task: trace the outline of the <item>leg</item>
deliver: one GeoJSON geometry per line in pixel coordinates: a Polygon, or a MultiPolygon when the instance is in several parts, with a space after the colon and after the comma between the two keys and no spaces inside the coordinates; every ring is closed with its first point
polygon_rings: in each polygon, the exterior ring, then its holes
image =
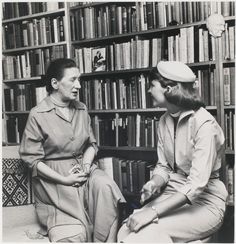
{"type": "Polygon", "coordinates": [[[150,224],[142,229],[138,233],[130,232],[126,225],[123,225],[118,234],[118,242],[138,242],[145,239],[145,242],[166,242],[170,237],[173,242],[187,242],[202,239],[213,234],[220,226],[223,219],[221,214],[212,208],[210,210],[208,206],[200,204],[196,204],[194,205],[186,205],[181,208],[176,210],[171,214],[160,218],[158,224],[150,224]]]}
{"type": "Polygon", "coordinates": [[[107,241],[112,242],[116,242],[117,230],[119,217],[118,219],[118,201],[125,201],[118,187],[112,179],[105,174],[102,170],[96,169],[91,175],[89,181],[88,208],[89,215],[93,223],[94,227],[94,242],[103,242],[107,241]]]}

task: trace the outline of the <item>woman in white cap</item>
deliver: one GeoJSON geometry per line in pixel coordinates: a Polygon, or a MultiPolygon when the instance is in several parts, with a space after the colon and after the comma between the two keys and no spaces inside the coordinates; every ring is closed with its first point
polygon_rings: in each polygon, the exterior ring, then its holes
{"type": "Polygon", "coordinates": [[[212,115],[204,108],[204,104],[199,98],[196,85],[196,77],[190,68],[183,63],[175,61],[162,61],[150,72],[150,77],[151,85],[149,91],[153,98],[155,107],[161,107],[167,109],[166,113],[160,118],[158,133],[158,160],[152,178],[142,187],[141,203],[149,202],[141,209],[131,214],[118,233],[118,242],[188,242],[196,240],[201,240],[210,236],[221,226],[223,220],[226,204],[227,192],[225,186],[219,179],[219,170],[221,166],[222,151],[224,148],[224,136],[222,130],[212,115]]]}

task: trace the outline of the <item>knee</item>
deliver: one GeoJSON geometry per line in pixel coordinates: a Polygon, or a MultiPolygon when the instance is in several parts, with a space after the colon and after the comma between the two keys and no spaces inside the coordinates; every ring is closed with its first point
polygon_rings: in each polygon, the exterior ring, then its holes
{"type": "Polygon", "coordinates": [[[101,170],[95,170],[97,171],[96,174],[93,175],[90,182],[92,185],[94,189],[101,190],[106,190],[106,191],[110,189],[114,183],[112,179],[101,170]]]}
{"type": "Polygon", "coordinates": [[[117,236],[117,242],[124,242],[124,239],[130,234],[130,230],[129,229],[126,225],[127,224],[123,224],[119,230],[117,236]]]}

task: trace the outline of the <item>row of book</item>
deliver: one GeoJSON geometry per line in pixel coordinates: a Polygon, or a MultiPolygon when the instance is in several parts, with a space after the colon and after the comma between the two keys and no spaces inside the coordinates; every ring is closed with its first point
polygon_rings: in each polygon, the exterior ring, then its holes
{"type": "Polygon", "coordinates": [[[230,110],[230,111],[225,113],[224,115],[225,133],[225,145],[226,149],[230,150],[234,150],[234,142],[235,124],[235,115],[234,111],[230,110]]]}
{"type": "Polygon", "coordinates": [[[31,84],[18,84],[11,88],[5,88],[4,90],[5,104],[5,111],[28,111],[33,107],[40,103],[40,101],[44,99],[47,95],[47,92],[45,87],[36,87],[35,85],[31,84]]]}
{"type": "Polygon", "coordinates": [[[140,192],[144,184],[151,178],[154,168],[154,164],[155,163],[146,161],[138,160],[131,160],[112,157],[107,157],[105,158],[99,159],[98,164],[99,168],[105,171],[107,175],[111,177],[116,183],[120,189],[124,194],[127,192],[136,194],[140,194],[140,192]]]}
{"type": "Polygon", "coordinates": [[[6,2],[2,4],[2,13],[3,19],[5,19],[18,18],[18,17],[30,15],[38,13],[50,11],[54,11],[61,8],[64,8],[64,2],[56,2],[53,1],[49,2],[6,2]]]}
{"type": "Polygon", "coordinates": [[[217,88],[216,79],[216,70],[209,67],[208,69],[199,70],[195,71],[195,72],[197,79],[196,84],[198,88],[199,95],[204,102],[206,106],[212,106],[216,105],[216,86],[217,88]]]}
{"type": "Polygon", "coordinates": [[[118,146],[141,147],[147,147],[152,148],[156,147],[157,143],[157,131],[159,120],[156,116],[151,118],[144,115],[137,114],[135,115],[128,115],[117,118],[117,117],[110,118],[99,117],[96,115],[91,117],[91,123],[98,146],[118,146]]]}
{"type": "Polygon", "coordinates": [[[223,80],[224,86],[223,84],[224,98],[224,105],[226,106],[231,105],[235,105],[235,67],[226,67],[224,68],[223,69],[223,80]]]}
{"type": "Polygon", "coordinates": [[[234,2],[211,2],[178,2],[172,1],[174,2],[137,2],[132,4],[120,4],[122,3],[114,4],[115,3],[100,6],[80,8],[74,11],[71,15],[71,20],[72,32],[71,34],[72,40],[77,40],[94,38],[112,35],[123,34],[133,32],[143,31],[151,29],[166,27],[172,25],[191,23],[198,21],[204,21],[211,13],[219,13],[225,16],[233,16],[235,13],[235,6],[234,2]]]}
{"type": "Polygon", "coordinates": [[[2,35],[3,33],[3,49],[11,49],[23,47],[42,45],[53,43],[57,43],[65,40],[64,30],[65,22],[65,16],[60,16],[56,17],[43,17],[39,19],[25,20],[21,22],[13,23],[9,23],[4,25],[2,35]]]}
{"type": "MultiPolygon", "coordinates": [[[[177,34],[145,40],[131,39],[130,41],[122,43],[116,43],[102,47],[86,47],[74,49],[74,56],[81,73],[88,73],[96,71],[108,71],[128,69],[154,67],[158,61],[165,59],[171,61],[180,61],[185,63],[204,62],[216,59],[215,55],[216,51],[215,43],[215,39],[210,36],[208,30],[201,28],[195,28],[193,27],[181,28],[177,34]]],[[[235,26],[228,26],[226,23],[226,30],[223,36],[223,58],[233,60],[235,57],[235,26]]]]}
{"type": "Polygon", "coordinates": [[[151,98],[148,94],[149,85],[149,81],[148,77],[142,74],[137,76],[131,77],[127,79],[103,79],[85,80],[81,82],[80,99],[87,105],[88,109],[92,110],[97,109],[132,109],[152,107],[152,102],[151,98]]]}
{"type": "Polygon", "coordinates": [[[236,55],[235,50],[235,24],[234,22],[234,26],[229,26],[228,23],[225,23],[225,30],[222,34],[222,59],[227,60],[234,60],[236,55]]]}
{"type": "MultiPolygon", "coordinates": [[[[114,79],[108,78],[104,79],[82,80],[81,83],[81,88],[79,94],[79,99],[86,104],[89,110],[125,109],[138,109],[153,108],[153,102],[151,97],[148,92],[150,85],[150,81],[147,74],[141,74],[124,79],[114,79]]],[[[18,84],[16,86],[4,89],[5,101],[5,111],[26,111],[30,109],[34,106],[47,95],[45,87],[37,87],[33,84],[18,84]]],[[[195,72],[197,77],[197,83],[199,94],[207,106],[214,105],[216,104],[215,97],[216,92],[215,75],[215,69],[210,69],[196,70],[195,72]]],[[[235,102],[235,96],[233,86],[235,83],[234,78],[234,67],[224,68],[224,78],[225,100],[229,99],[231,105],[235,102]]],[[[43,80],[41,82],[41,86],[44,85],[43,80]]],[[[28,72],[28,76],[21,76],[24,77],[30,77],[28,72]]],[[[25,73],[28,70],[23,69],[25,73]]]]}
{"type": "Polygon", "coordinates": [[[66,57],[66,49],[65,45],[58,45],[47,48],[30,50],[23,53],[15,56],[13,55],[9,56],[3,55],[2,62],[3,66],[3,79],[6,80],[13,79],[28,78],[38,76],[45,74],[45,72],[50,61],[57,58],[62,58],[66,57]]]}
{"type": "MultiPolygon", "coordinates": [[[[107,78],[105,79],[83,80],[81,83],[80,95],[80,99],[87,105],[88,109],[92,110],[97,109],[124,109],[151,108],[153,105],[152,99],[148,92],[150,84],[150,80],[146,74],[140,74],[140,75],[131,77],[124,79],[111,79],[107,78]]],[[[196,70],[197,83],[199,94],[206,106],[212,106],[216,105],[216,87],[215,76],[216,78],[215,69],[208,69],[196,70]]],[[[232,99],[234,97],[232,87],[231,88],[232,99]]],[[[231,75],[233,74],[231,71],[231,75]]]]}
{"type": "Polygon", "coordinates": [[[25,127],[27,121],[28,115],[22,115],[18,117],[13,115],[8,115],[5,120],[1,121],[3,122],[3,126],[2,126],[4,133],[4,135],[6,131],[6,135],[3,136],[3,142],[6,141],[9,143],[20,143],[22,138],[22,137],[25,127]]]}
{"type": "Polygon", "coordinates": [[[227,201],[228,205],[234,206],[232,205],[234,205],[235,197],[235,188],[234,181],[235,183],[234,179],[235,175],[234,172],[234,168],[231,166],[227,164],[226,167],[226,187],[228,191],[228,196],[227,201]]]}

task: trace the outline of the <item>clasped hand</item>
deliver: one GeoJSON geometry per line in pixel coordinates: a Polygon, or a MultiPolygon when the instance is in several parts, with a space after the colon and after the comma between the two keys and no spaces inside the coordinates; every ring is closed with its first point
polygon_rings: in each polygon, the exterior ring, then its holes
{"type": "Polygon", "coordinates": [[[70,173],[67,177],[66,176],[68,185],[78,187],[82,185],[88,178],[89,175],[87,173],[83,172],[80,172],[76,173],[70,173]]]}
{"type": "Polygon", "coordinates": [[[81,166],[80,164],[76,164],[74,167],[69,170],[69,175],[67,176],[67,180],[68,184],[73,186],[78,187],[82,185],[87,179],[89,175],[88,171],[85,171],[81,166]]]}
{"type": "Polygon", "coordinates": [[[138,232],[141,228],[152,222],[153,220],[157,218],[155,211],[151,208],[144,208],[144,209],[133,211],[135,212],[131,215],[129,217],[126,224],[130,231],[138,232]]]}

